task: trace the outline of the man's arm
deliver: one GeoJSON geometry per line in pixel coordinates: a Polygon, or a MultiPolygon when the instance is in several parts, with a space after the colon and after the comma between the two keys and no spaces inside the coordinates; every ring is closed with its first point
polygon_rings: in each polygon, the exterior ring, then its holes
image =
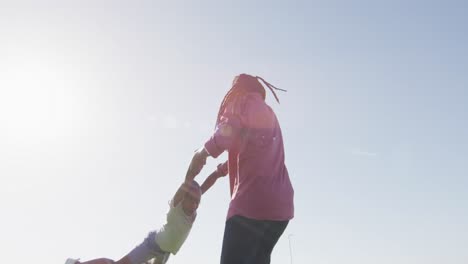
{"type": "Polygon", "coordinates": [[[214,133],[204,145],[205,149],[211,157],[216,158],[224,152],[224,151],[229,149],[238,137],[242,130],[243,125],[242,124],[241,118],[239,115],[231,113],[225,113],[221,118],[220,122],[217,126],[214,133]]]}
{"type": "Polygon", "coordinates": [[[231,102],[226,108],[220,119],[220,121],[217,125],[215,131],[212,135],[209,140],[205,142],[204,146],[195,152],[189,167],[189,172],[187,175],[186,179],[194,179],[202,169],[206,162],[207,157],[212,156],[210,157],[216,158],[231,147],[240,134],[243,126],[241,110],[238,102],[231,102]]]}

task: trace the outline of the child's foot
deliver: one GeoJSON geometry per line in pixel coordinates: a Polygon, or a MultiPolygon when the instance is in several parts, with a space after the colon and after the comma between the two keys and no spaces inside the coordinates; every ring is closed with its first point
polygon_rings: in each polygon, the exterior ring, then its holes
{"type": "Polygon", "coordinates": [[[68,258],[65,263],[66,264],[78,264],[81,262],[77,261],[80,259],[76,259],[68,258]]]}

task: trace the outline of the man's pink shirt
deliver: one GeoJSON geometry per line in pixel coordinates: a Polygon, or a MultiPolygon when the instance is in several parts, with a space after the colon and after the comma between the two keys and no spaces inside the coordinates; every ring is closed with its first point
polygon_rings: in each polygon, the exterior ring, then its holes
{"type": "Polygon", "coordinates": [[[221,167],[228,168],[230,181],[231,197],[227,218],[238,215],[258,220],[272,220],[281,221],[293,219],[294,213],[294,204],[293,200],[294,192],[285,163],[284,145],[280,125],[273,111],[264,101],[259,93],[250,93],[245,96],[236,100],[227,106],[214,133],[205,144],[205,148],[210,155],[215,158],[225,151],[229,152],[228,163],[221,167]]]}

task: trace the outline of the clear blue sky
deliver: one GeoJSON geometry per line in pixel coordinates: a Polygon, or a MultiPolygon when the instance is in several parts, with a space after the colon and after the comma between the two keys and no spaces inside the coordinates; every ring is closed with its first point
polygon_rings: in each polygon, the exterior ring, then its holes
{"type": "MultiPolygon", "coordinates": [[[[435,264],[443,263],[460,264],[468,262],[468,78],[468,5],[462,1],[179,1],[43,1],[1,1],[0,6],[0,242],[3,263],[13,263],[27,259],[39,263],[61,263],[68,257],[87,259],[104,256],[117,259],[141,242],[147,232],[161,226],[168,208],[167,203],[181,182],[192,154],[211,134],[219,104],[235,75],[243,72],[258,75],[289,92],[280,94],[281,105],[268,97],[281,122],[285,139],[287,164],[295,189],[296,214],[275,249],[271,264],[290,263],[290,242],[294,263],[339,264],[435,264]]],[[[203,199],[193,231],[178,255],[171,257],[170,263],[218,263],[225,217],[229,200],[228,181],[218,183],[203,199]]],[[[210,160],[200,177],[200,182],[220,161],[210,160]]]]}

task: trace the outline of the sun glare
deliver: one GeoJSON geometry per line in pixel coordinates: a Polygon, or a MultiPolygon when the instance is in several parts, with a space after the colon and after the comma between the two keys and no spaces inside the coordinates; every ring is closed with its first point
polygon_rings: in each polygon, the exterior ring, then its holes
{"type": "Polygon", "coordinates": [[[26,61],[15,61],[12,63],[4,64],[6,69],[2,70],[3,76],[0,81],[0,121],[3,128],[2,137],[10,143],[17,144],[33,144],[53,141],[61,138],[66,135],[71,126],[73,113],[73,98],[71,95],[71,89],[67,87],[66,72],[57,65],[52,65],[50,61],[30,59],[26,61]]]}

